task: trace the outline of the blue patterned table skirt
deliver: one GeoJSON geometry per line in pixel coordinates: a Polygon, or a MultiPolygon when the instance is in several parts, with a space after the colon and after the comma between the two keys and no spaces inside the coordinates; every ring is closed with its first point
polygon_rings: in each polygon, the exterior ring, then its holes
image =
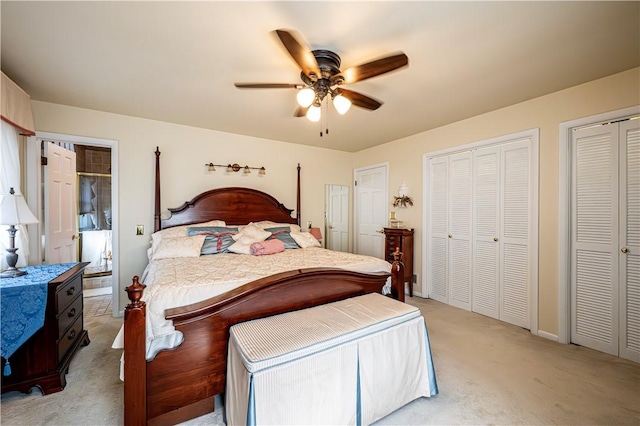
{"type": "Polygon", "coordinates": [[[60,264],[29,266],[22,268],[28,274],[14,278],[4,278],[0,280],[0,322],[1,328],[0,355],[7,360],[3,374],[7,376],[11,374],[9,357],[44,325],[45,313],[47,298],[48,283],[73,267],[78,263],[62,263],[60,264]]]}

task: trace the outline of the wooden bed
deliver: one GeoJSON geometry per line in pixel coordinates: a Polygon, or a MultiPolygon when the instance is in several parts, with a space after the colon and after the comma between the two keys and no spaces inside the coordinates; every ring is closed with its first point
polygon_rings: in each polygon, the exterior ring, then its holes
{"type": "MultiPolygon", "coordinates": [[[[184,336],[184,342],[175,349],[162,351],[151,361],[146,361],[145,303],[141,300],[145,286],[134,276],[132,286],[126,288],[130,302],[125,308],[124,329],[124,419],[126,425],[161,424],[174,424],[212,412],[214,408],[214,396],[225,391],[227,348],[230,326],[240,322],[306,308],[368,293],[379,292],[389,277],[387,273],[366,274],[335,268],[309,268],[285,272],[254,281],[218,296],[194,304],[166,310],[165,315],[184,336]]],[[[160,151],[156,149],[156,185],[155,230],[218,219],[234,225],[266,220],[282,223],[300,224],[300,166],[298,166],[297,218],[291,218],[292,211],[268,194],[248,188],[220,188],[202,193],[178,208],[170,209],[172,216],[164,221],[160,216],[160,151]]],[[[396,259],[391,268],[392,296],[404,302],[403,266],[400,261],[401,253],[397,252],[396,259]]]]}

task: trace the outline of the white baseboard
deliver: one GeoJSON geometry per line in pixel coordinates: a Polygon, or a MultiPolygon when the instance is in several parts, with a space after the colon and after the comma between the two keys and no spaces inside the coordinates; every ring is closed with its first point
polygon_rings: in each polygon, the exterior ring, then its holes
{"type": "Polygon", "coordinates": [[[554,334],[539,330],[538,331],[538,336],[548,339],[553,341],[558,342],[558,336],[554,334]]]}

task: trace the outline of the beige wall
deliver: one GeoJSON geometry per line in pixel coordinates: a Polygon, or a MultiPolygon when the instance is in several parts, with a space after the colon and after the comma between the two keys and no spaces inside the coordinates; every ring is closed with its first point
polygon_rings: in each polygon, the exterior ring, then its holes
{"type": "MultiPolygon", "coordinates": [[[[324,201],[324,183],[350,185],[352,178],[352,154],[338,151],[262,139],[83,109],[48,103],[32,101],[37,131],[114,140],[118,141],[118,162],[119,244],[116,249],[119,257],[119,286],[122,290],[131,283],[131,277],[142,274],[146,261],[146,251],[153,226],[155,163],[154,149],[159,146],[161,153],[162,208],[177,207],[199,193],[209,189],[226,186],[244,186],[259,189],[271,194],[290,208],[296,209],[296,167],[299,162],[302,168],[302,225],[311,220],[317,226],[323,223],[324,201]],[[215,173],[208,173],[204,164],[209,162],[220,164],[235,163],[266,168],[267,174],[261,177],[254,171],[249,177],[239,173],[228,174],[219,168],[215,173]],[[145,236],[136,236],[135,232],[137,224],[145,225],[145,236]]],[[[121,291],[120,310],[124,305],[127,296],[121,291]]]]}
{"type": "MultiPolygon", "coordinates": [[[[121,289],[128,285],[132,276],[141,273],[146,263],[146,249],[152,227],[153,209],[154,149],[158,145],[162,153],[162,208],[178,206],[197,193],[216,187],[237,185],[257,188],[272,194],[291,208],[295,208],[295,167],[299,161],[302,166],[302,224],[311,219],[316,226],[323,223],[324,184],[329,183],[351,186],[353,169],[389,161],[390,192],[392,196],[400,184],[405,180],[415,201],[414,208],[396,209],[398,218],[416,229],[415,266],[422,280],[422,164],[423,154],[534,128],[540,128],[539,237],[539,330],[558,335],[558,249],[557,245],[558,217],[558,145],[559,123],[640,104],[640,67],[622,73],[455,123],[353,154],[178,125],[34,101],[32,103],[37,131],[41,131],[117,140],[119,152],[119,189],[120,263],[119,284],[121,289]],[[231,162],[266,167],[268,173],[265,177],[207,173],[203,164],[210,161],[220,164],[231,162]],[[136,224],[144,224],[147,232],[143,237],[135,237],[136,224]]],[[[123,291],[120,300],[122,308],[125,299],[123,291]]]]}
{"type": "Polygon", "coordinates": [[[391,195],[395,195],[397,189],[405,180],[415,201],[414,207],[396,210],[398,219],[405,221],[408,226],[416,228],[415,264],[421,280],[425,272],[422,266],[422,254],[423,154],[429,153],[534,128],[540,128],[539,227],[539,330],[555,335],[558,335],[558,217],[559,127],[560,123],[609,111],[640,105],[640,67],[631,70],[508,107],[356,153],[354,157],[354,168],[389,161],[389,186],[391,195]]]}

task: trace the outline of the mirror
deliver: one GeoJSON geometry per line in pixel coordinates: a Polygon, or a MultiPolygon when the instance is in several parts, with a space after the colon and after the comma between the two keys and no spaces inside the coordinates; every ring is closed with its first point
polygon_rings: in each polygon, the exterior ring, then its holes
{"type": "Polygon", "coordinates": [[[349,187],[344,185],[337,185],[329,184],[325,186],[325,228],[324,232],[325,238],[325,247],[331,250],[349,252],[349,187]]]}

